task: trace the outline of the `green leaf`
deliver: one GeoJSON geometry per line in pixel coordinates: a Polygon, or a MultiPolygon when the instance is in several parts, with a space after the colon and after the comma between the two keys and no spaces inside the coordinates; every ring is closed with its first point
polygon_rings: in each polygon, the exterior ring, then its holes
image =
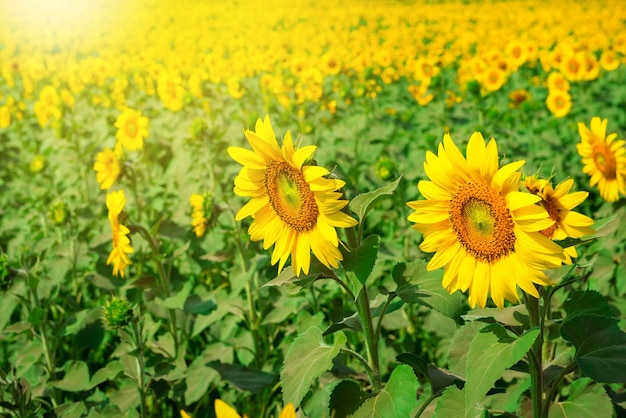
{"type": "Polygon", "coordinates": [[[454,375],[427,362],[420,357],[412,353],[402,353],[396,356],[396,361],[409,365],[417,372],[427,376],[431,387],[431,393],[438,393],[447,387],[451,385],[456,381],[464,381],[459,377],[454,375]]]}
{"type": "Polygon", "coordinates": [[[593,315],[581,315],[564,322],[561,328],[561,334],[564,339],[572,343],[576,348],[576,361],[581,371],[595,380],[605,383],[626,383],[626,334],[620,330],[617,319],[593,315]]]}
{"type": "Polygon", "coordinates": [[[335,333],[334,344],[330,346],[324,343],[321,330],[316,327],[312,327],[296,338],[291,345],[285,358],[284,366],[281,372],[281,383],[283,390],[283,396],[284,404],[290,402],[298,406],[310,388],[314,380],[332,367],[332,362],[346,342],[346,337],[342,332],[335,333]]]}
{"type": "Polygon", "coordinates": [[[426,269],[427,263],[422,260],[406,263],[398,263],[394,268],[391,275],[398,286],[396,292],[400,299],[407,303],[418,303],[422,305],[436,310],[459,323],[464,301],[462,295],[458,292],[451,294],[442,286],[441,282],[443,274],[443,270],[429,271],[426,269]]]}
{"type": "Polygon", "coordinates": [[[290,266],[286,266],[277,277],[264,284],[262,287],[267,287],[280,286],[286,284],[291,284],[300,287],[305,287],[319,278],[325,276],[330,276],[332,273],[327,267],[313,259],[312,258],[310,266],[309,273],[296,276],[290,266]]]}
{"type": "Polygon", "coordinates": [[[217,305],[212,300],[208,300],[202,301],[200,297],[194,294],[189,296],[186,300],[184,304],[183,309],[185,313],[190,314],[207,315],[217,308],[217,305]]]}
{"type": "Polygon", "coordinates": [[[90,388],[90,382],[89,371],[86,363],[82,361],[75,361],[71,360],[66,362],[63,368],[65,372],[63,379],[49,383],[50,384],[64,391],[73,392],[77,392],[86,390],[90,388]]]}
{"type": "Polygon", "coordinates": [[[352,418],[363,418],[367,417],[378,418],[402,418],[409,417],[411,412],[417,403],[416,397],[419,384],[417,379],[411,367],[404,365],[400,365],[394,369],[388,381],[382,391],[374,397],[367,400],[356,412],[352,418]]]}
{"type": "Polygon", "coordinates": [[[274,382],[277,377],[273,374],[248,368],[239,364],[227,364],[216,361],[208,363],[208,366],[216,370],[220,375],[222,379],[227,381],[241,390],[256,393],[266,388],[274,382]]]}
{"type": "Polygon", "coordinates": [[[351,210],[356,214],[361,223],[370,210],[371,210],[372,206],[384,197],[393,193],[397,187],[402,177],[401,176],[393,182],[375,190],[361,194],[352,199],[349,205],[351,210]]]}
{"type": "Polygon", "coordinates": [[[123,367],[120,361],[114,360],[111,361],[104,367],[95,372],[91,379],[89,387],[92,388],[96,386],[105,381],[112,380],[120,373],[123,371],[123,367]]]}
{"type": "Polygon", "coordinates": [[[367,398],[367,394],[361,390],[361,385],[354,380],[341,380],[334,388],[330,397],[329,406],[329,416],[336,417],[347,417],[352,415],[363,402],[367,398]]]}
{"type": "Polygon", "coordinates": [[[456,330],[452,338],[447,356],[448,367],[451,372],[464,378],[466,375],[466,367],[468,351],[468,347],[477,334],[485,327],[485,323],[476,321],[474,322],[470,322],[456,330]]]}
{"type": "Polygon", "coordinates": [[[343,252],[344,259],[342,262],[343,267],[348,271],[354,272],[360,283],[364,285],[372,271],[377,259],[378,252],[380,245],[380,237],[377,235],[370,235],[364,240],[358,248],[343,252]]]}
{"type": "Polygon", "coordinates": [[[457,418],[480,418],[488,416],[486,409],[481,405],[476,403],[467,407],[466,406],[466,395],[464,389],[463,391],[452,385],[447,388],[437,402],[435,410],[435,417],[442,418],[448,418],[452,417],[457,418]]]}
{"type": "Polygon", "coordinates": [[[613,416],[613,407],[610,399],[602,386],[594,383],[588,378],[582,378],[574,381],[571,386],[569,397],[566,401],[553,403],[550,407],[548,417],[551,418],[585,418],[608,417],[613,416]]]}
{"type": "Polygon", "coordinates": [[[495,308],[474,309],[463,315],[463,319],[468,320],[487,319],[492,318],[499,323],[508,326],[529,326],[529,322],[528,311],[524,305],[517,305],[513,306],[510,306],[503,309],[495,308]]]}
{"type": "Polygon", "coordinates": [[[605,297],[596,291],[577,291],[572,293],[563,304],[563,308],[567,314],[565,321],[571,320],[577,316],[584,315],[594,315],[614,318],[615,314],[605,297]]]}
{"type": "Polygon", "coordinates": [[[512,366],[524,357],[531,347],[539,334],[539,329],[531,329],[518,338],[499,324],[489,324],[478,333],[472,341],[469,347],[466,366],[467,383],[464,389],[466,393],[466,406],[470,406],[482,400],[495,383],[502,375],[504,371],[512,366]]]}
{"type": "Polygon", "coordinates": [[[174,309],[183,310],[186,301],[191,291],[192,286],[191,282],[186,282],[181,290],[175,294],[165,299],[161,299],[157,298],[155,302],[165,309],[174,309]]]}

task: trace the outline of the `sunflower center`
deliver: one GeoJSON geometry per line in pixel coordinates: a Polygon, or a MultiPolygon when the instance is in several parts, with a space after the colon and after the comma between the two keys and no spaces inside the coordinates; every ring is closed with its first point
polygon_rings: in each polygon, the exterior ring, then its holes
{"type": "Polygon", "coordinates": [[[594,162],[597,168],[601,171],[603,175],[606,179],[611,180],[616,179],[616,173],[617,169],[615,157],[613,155],[604,145],[600,144],[595,146],[594,145],[593,154],[594,162]]]}
{"type": "Polygon", "coordinates": [[[503,198],[494,190],[482,184],[469,183],[464,185],[454,194],[450,203],[449,218],[453,229],[464,248],[477,259],[488,262],[494,261],[514,251],[515,239],[513,220],[503,198]]]}
{"type": "Polygon", "coordinates": [[[551,240],[553,236],[558,227],[559,215],[559,210],[556,203],[552,197],[545,198],[547,199],[542,198],[541,204],[548,213],[550,218],[556,222],[550,227],[539,232],[551,240]]]}
{"type": "Polygon", "coordinates": [[[273,161],[266,166],[264,183],[266,194],[268,195],[270,204],[278,216],[292,229],[299,232],[305,232],[311,230],[316,226],[319,212],[315,197],[302,173],[297,169],[283,161],[273,161]]]}
{"type": "Polygon", "coordinates": [[[129,137],[135,137],[137,133],[137,125],[136,121],[132,120],[130,122],[129,120],[126,126],[126,131],[129,137]]]}

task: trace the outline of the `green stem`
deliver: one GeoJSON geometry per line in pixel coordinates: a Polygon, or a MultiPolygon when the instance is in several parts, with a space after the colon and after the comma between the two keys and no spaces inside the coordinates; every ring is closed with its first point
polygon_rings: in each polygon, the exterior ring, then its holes
{"type": "Polygon", "coordinates": [[[380,333],[382,325],[382,323],[385,313],[395,296],[396,295],[390,294],[389,295],[383,307],[378,316],[377,324],[374,335],[375,339],[375,343],[377,347],[378,345],[378,341],[380,337],[380,333]]]}
{"type": "MultiPolygon", "coordinates": [[[[150,245],[152,252],[152,257],[161,278],[162,295],[166,298],[171,297],[169,276],[166,272],[163,264],[160,259],[160,255],[159,244],[156,238],[151,235],[147,229],[139,225],[133,225],[133,227],[137,229],[150,245]]],[[[169,329],[174,341],[174,359],[178,356],[179,343],[176,317],[176,313],[174,309],[168,309],[169,313],[169,329]]]]}
{"type": "Polygon", "coordinates": [[[371,382],[374,381],[375,377],[375,373],[374,371],[366,359],[364,358],[358,353],[350,349],[344,347],[339,350],[342,352],[348,354],[352,356],[358,360],[364,367],[365,368],[369,378],[371,382]]]}
{"type": "Polygon", "coordinates": [[[137,350],[137,370],[138,380],[137,384],[140,396],[141,417],[144,418],[147,416],[146,411],[146,401],[145,380],[143,350],[143,340],[139,326],[135,317],[132,322],[132,327],[133,333],[135,337],[135,343],[137,350]]]}
{"type": "Polygon", "coordinates": [[[444,392],[445,388],[441,389],[435,393],[431,394],[429,398],[423,403],[418,411],[415,416],[415,418],[417,418],[421,416],[421,415],[426,409],[430,403],[444,392]]]}
{"type": "Polygon", "coordinates": [[[379,368],[379,357],[377,339],[374,333],[374,329],[367,289],[364,285],[359,293],[356,301],[357,307],[357,312],[363,329],[368,355],[368,362],[372,370],[373,378],[371,382],[374,394],[380,392],[382,385],[379,368]]]}
{"type": "Polygon", "coordinates": [[[577,362],[572,362],[560,372],[558,376],[555,378],[550,387],[550,389],[546,397],[546,401],[543,407],[543,416],[548,416],[549,410],[550,405],[555,396],[560,384],[561,380],[568,374],[572,372],[577,368],[577,362]]]}
{"type": "Polygon", "coordinates": [[[540,331],[538,336],[529,353],[529,364],[531,379],[531,394],[533,409],[533,414],[534,418],[543,418],[543,375],[542,364],[543,337],[542,316],[540,313],[539,299],[530,296],[523,292],[523,296],[526,307],[529,313],[530,323],[531,327],[539,327],[540,331]]]}

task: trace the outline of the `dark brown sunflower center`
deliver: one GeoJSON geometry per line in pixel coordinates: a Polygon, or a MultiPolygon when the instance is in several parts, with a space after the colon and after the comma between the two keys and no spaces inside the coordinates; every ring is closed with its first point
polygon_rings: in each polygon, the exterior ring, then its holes
{"type": "Polygon", "coordinates": [[[543,230],[539,232],[548,238],[552,239],[554,233],[558,227],[559,215],[559,211],[558,207],[556,203],[552,197],[548,197],[546,200],[542,198],[541,205],[545,208],[549,215],[550,219],[554,220],[556,222],[552,226],[543,230]]]}
{"type": "Polygon", "coordinates": [[[514,223],[505,201],[496,191],[482,184],[469,183],[464,185],[454,194],[450,203],[449,218],[453,229],[464,248],[477,259],[488,262],[494,261],[514,251],[514,247],[516,238],[514,232],[514,223]]]}
{"type": "Polygon", "coordinates": [[[270,204],[275,212],[280,218],[284,222],[292,229],[299,232],[305,232],[311,230],[316,226],[319,213],[319,209],[309,185],[301,172],[284,161],[274,161],[266,166],[264,184],[266,193],[269,198],[270,204]]]}
{"type": "Polygon", "coordinates": [[[596,166],[602,173],[605,178],[609,180],[613,180],[616,179],[617,169],[616,161],[614,156],[607,147],[603,144],[599,144],[594,146],[593,150],[593,154],[594,162],[596,166]]]}

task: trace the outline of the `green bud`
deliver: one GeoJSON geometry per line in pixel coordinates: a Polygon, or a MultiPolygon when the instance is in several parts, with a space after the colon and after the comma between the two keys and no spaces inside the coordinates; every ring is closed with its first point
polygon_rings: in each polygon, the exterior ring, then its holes
{"type": "Polygon", "coordinates": [[[133,316],[133,310],[130,303],[126,299],[114,297],[106,303],[103,309],[103,319],[106,326],[112,329],[122,327],[128,325],[133,316]]]}
{"type": "Polygon", "coordinates": [[[379,178],[383,180],[387,180],[393,176],[395,165],[391,159],[387,156],[384,155],[379,157],[376,163],[376,173],[379,178]]]}

